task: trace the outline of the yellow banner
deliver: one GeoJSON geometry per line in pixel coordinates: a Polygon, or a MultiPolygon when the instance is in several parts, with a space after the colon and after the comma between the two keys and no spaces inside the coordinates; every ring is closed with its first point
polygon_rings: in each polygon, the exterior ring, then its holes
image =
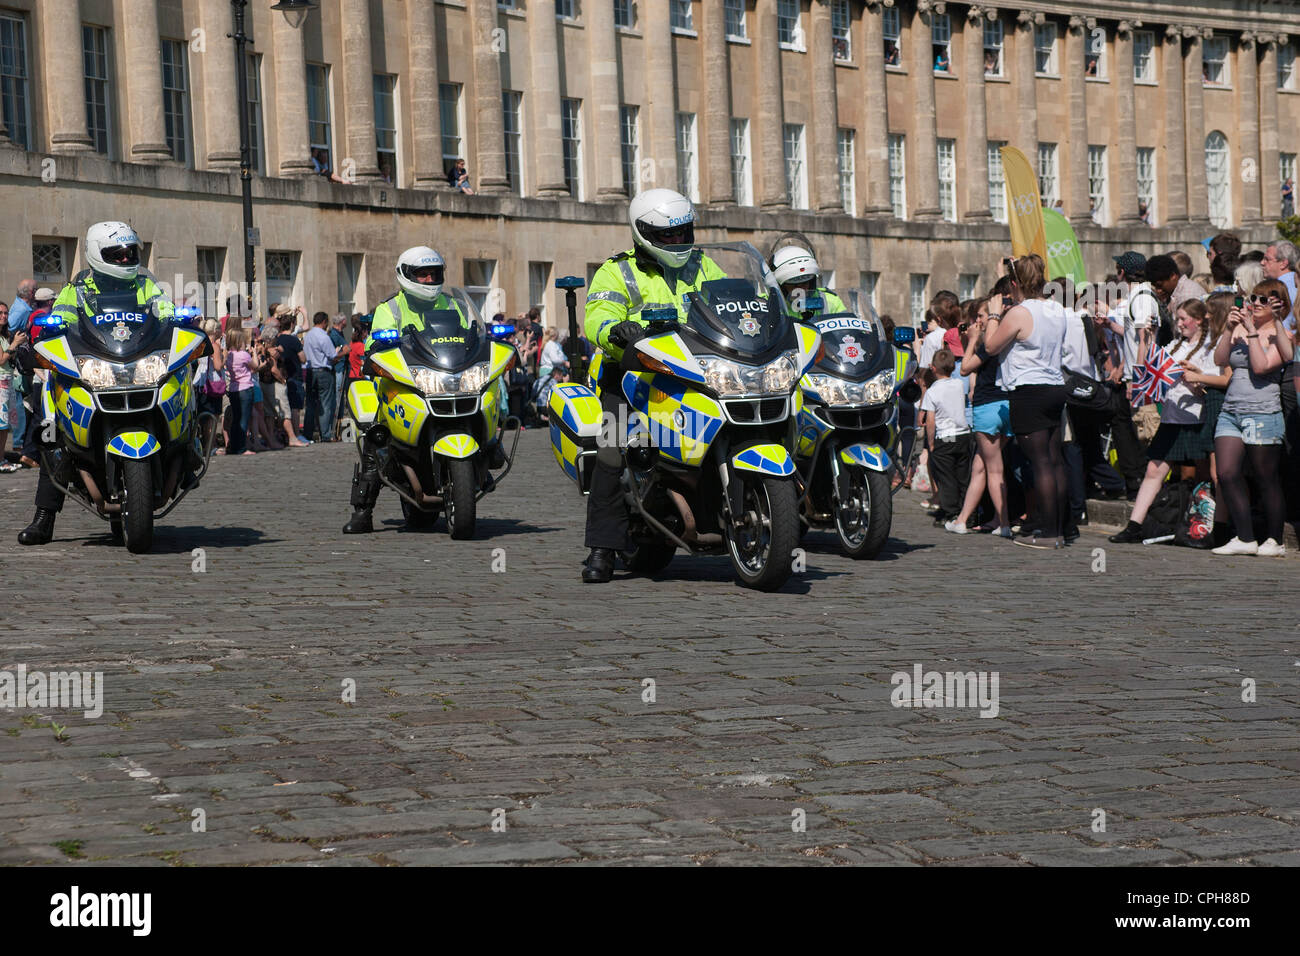
{"type": "Polygon", "coordinates": [[[1004,174],[1004,181],[1013,255],[1020,256],[1035,252],[1047,263],[1047,247],[1041,201],[1036,174],[1032,165],[1021,151],[1013,147],[1001,147],[999,151],[1002,159],[1004,174]]]}

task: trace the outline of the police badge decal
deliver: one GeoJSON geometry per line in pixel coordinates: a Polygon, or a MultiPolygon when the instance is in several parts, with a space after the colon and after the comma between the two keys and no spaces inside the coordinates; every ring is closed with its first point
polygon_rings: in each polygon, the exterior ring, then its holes
{"type": "Polygon", "coordinates": [[[119,321],[110,333],[113,339],[123,342],[130,338],[131,333],[125,322],[119,321]]]}
{"type": "Polygon", "coordinates": [[[862,349],[853,336],[845,336],[838,350],[838,354],[841,364],[856,364],[864,361],[862,349]]]}
{"type": "Polygon", "coordinates": [[[747,311],[742,314],[739,324],[740,331],[745,335],[757,337],[760,331],[760,324],[758,320],[754,318],[750,312],[747,311]]]}

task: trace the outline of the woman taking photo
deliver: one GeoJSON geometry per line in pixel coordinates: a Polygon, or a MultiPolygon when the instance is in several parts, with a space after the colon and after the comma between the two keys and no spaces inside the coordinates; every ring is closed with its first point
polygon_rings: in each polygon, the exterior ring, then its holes
{"type": "Polygon", "coordinates": [[[1067,392],[1061,367],[1067,317],[1061,303],[1044,298],[1045,268],[1043,260],[1035,254],[1013,260],[1010,270],[1023,301],[1007,310],[1001,318],[990,314],[986,327],[985,348],[989,355],[1000,355],[1003,386],[1009,393],[1010,427],[1032,467],[1036,513],[1013,543],[1036,549],[1064,548],[1062,528],[1067,506],[1066,471],[1062,447],[1062,422],[1067,392]]]}
{"type": "Polygon", "coordinates": [[[1227,327],[1215,345],[1214,361],[1219,367],[1230,366],[1233,370],[1215,432],[1215,450],[1220,497],[1226,503],[1234,538],[1212,553],[1224,555],[1282,556],[1285,552],[1283,541],[1285,506],[1280,477],[1283,435],[1280,389],[1281,367],[1293,358],[1293,343],[1280,322],[1292,309],[1287,289],[1278,279],[1266,279],[1255,286],[1241,308],[1233,308],[1228,314],[1227,327]],[[1252,522],[1249,491],[1244,474],[1244,460],[1248,455],[1258,486],[1265,516],[1265,542],[1258,544],[1252,522]]]}

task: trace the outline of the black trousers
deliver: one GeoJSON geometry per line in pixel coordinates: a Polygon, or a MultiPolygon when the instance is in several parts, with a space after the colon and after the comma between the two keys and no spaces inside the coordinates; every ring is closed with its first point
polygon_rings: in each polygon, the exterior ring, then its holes
{"type": "MultiPolygon", "coordinates": [[[[1119,492],[1126,488],[1127,483],[1124,477],[1112,467],[1102,452],[1101,433],[1111,422],[1113,416],[1110,411],[1092,411],[1066,405],[1080,461],[1080,479],[1086,489],[1089,480],[1105,491],[1119,492]]],[[[1067,468],[1070,468],[1070,459],[1067,455],[1067,468]]],[[[1129,428],[1133,428],[1130,415],[1129,428]]]]}
{"type": "MultiPolygon", "coordinates": [[[[624,436],[618,427],[611,429],[602,428],[602,444],[598,452],[587,503],[587,519],[584,544],[587,548],[629,549],[628,531],[629,516],[620,478],[623,471],[621,442],[624,436]],[[607,439],[614,439],[612,445],[607,439]]],[[[626,421],[626,404],[617,387],[617,376],[603,376],[601,395],[602,411],[617,423],[626,421]]],[[[618,372],[618,365],[613,365],[613,371],[618,372]]]]}
{"type": "Polygon", "coordinates": [[[930,454],[930,471],[936,485],[940,507],[947,515],[954,516],[960,513],[971,473],[973,445],[973,436],[969,433],[951,439],[936,439],[930,454]]]}
{"type": "Polygon", "coordinates": [[[1138,438],[1132,418],[1132,407],[1126,395],[1125,385],[1113,386],[1111,427],[1112,443],[1116,451],[1118,469],[1124,480],[1129,493],[1137,492],[1145,473],[1147,461],[1144,447],[1138,438]]]}

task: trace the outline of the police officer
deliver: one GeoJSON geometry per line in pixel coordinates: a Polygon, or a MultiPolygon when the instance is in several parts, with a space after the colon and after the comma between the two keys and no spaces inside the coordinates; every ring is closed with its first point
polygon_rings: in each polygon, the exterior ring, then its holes
{"type": "MultiPolygon", "coordinates": [[[[52,316],[70,326],[104,311],[127,309],[150,312],[162,322],[174,315],[174,305],[165,298],[153,277],[140,266],[143,245],[133,229],[124,222],[110,221],[94,224],[87,230],[85,252],[89,268],[78,273],[61,291],[53,305],[52,316]]],[[[32,523],[17,535],[19,543],[25,545],[42,545],[52,540],[56,515],[61,510],[65,495],[53,484],[42,454],[35,500],[36,512],[32,523]]],[[[60,483],[67,483],[69,474],[59,474],[60,483]]],[[[37,395],[36,408],[44,405],[37,395]]]]}
{"type": "Polygon", "coordinates": [[[819,285],[821,270],[811,251],[798,245],[788,245],[779,249],[773,254],[771,263],[774,275],[781,288],[787,303],[787,311],[792,318],[801,319],[812,316],[814,311],[820,314],[834,314],[848,311],[840,298],[819,285]],[[812,310],[805,307],[806,300],[820,295],[824,303],[819,310],[812,310]]]}
{"type": "MultiPolygon", "coordinates": [[[[725,277],[718,265],[694,247],[695,212],[689,199],[669,189],[651,189],[638,194],[629,205],[629,216],[635,246],[608,259],[594,275],[586,302],[585,330],[588,340],[605,352],[600,384],[603,411],[613,414],[616,422],[624,420],[619,364],[623,351],[647,333],[639,317],[642,310],[671,308],[683,315],[682,295],[699,290],[704,282],[725,277]]],[[[591,549],[582,576],[585,583],[603,583],[611,580],[617,551],[628,549],[628,512],[621,485],[622,451],[616,446],[599,448],[589,496],[585,544],[591,549]]]]}
{"type": "MultiPolygon", "coordinates": [[[[445,277],[445,261],[438,252],[427,246],[409,248],[400,255],[395,271],[400,290],[375,309],[366,342],[367,353],[373,347],[375,333],[386,330],[405,331],[409,326],[421,332],[426,326],[426,316],[437,310],[454,310],[460,314],[462,326],[468,328],[470,323],[455,299],[442,291],[445,277]]],[[[342,530],[347,534],[370,533],[373,529],[372,512],[381,487],[378,446],[370,429],[361,436],[360,464],[354,467],[351,494],[352,516],[342,530]]]]}

